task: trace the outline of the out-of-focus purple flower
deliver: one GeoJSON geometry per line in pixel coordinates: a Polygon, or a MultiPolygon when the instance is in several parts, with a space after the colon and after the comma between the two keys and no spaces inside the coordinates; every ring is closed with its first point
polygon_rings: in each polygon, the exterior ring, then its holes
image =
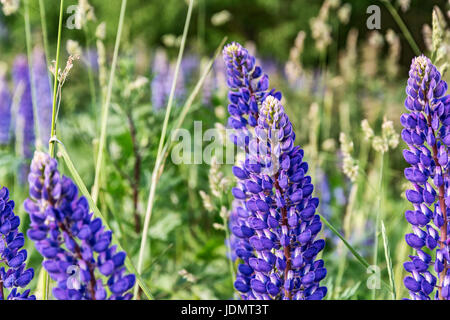
{"type": "Polygon", "coordinates": [[[22,293],[17,292],[17,288],[25,288],[34,277],[34,271],[32,268],[26,269],[27,250],[23,249],[25,240],[23,234],[18,231],[20,223],[20,218],[14,214],[15,202],[9,199],[9,191],[6,187],[0,188],[0,280],[0,300],[35,300],[35,296],[29,296],[29,289],[22,293]],[[5,297],[4,288],[10,289],[11,291],[8,297],[5,297]]]}
{"type": "Polygon", "coordinates": [[[57,285],[53,290],[53,295],[59,300],[80,300],[131,299],[132,294],[128,292],[135,284],[135,275],[126,273],[124,262],[127,255],[123,252],[117,252],[116,246],[111,244],[112,232],[104,229],[101,219],[93,217],[86,198],[79,196],[77,187],[70,179],[59,174],[56,160],[44,153],[36,152],[32,162],[29,176],[30,196],[24,203],[25,210],[30,214],[31,223],[27,236],[34,241],[37,249],[45,259],[43,265],[57,285]],[[109,279],[104,284],[102,277],[109,279]]]}
{"type": "Polygon", "coordinates": [[[12,100],[10,91],[6,80],[4,75],[0,75],[0,145],[6,145],[10,142],[11,120],[11,114],[12,100]]]}
{"type": "Polygon", "coordinates": [[[227,76],[225,71],[226,69],[223,59],[217,59],[214,63],[212,69],[208,75],[203,86],[203,90],[202,99],[204,106],[212,106],[212,101],[215,95],[222,97],[226,94],[227,88],[225,84],[226,82],[227,76]]]}
{"type": "Polygon", "coordinates": [[[320,211],[323,216],[327,218],[327,219],[331,217],[331,210],[330,206],[332,199],[332,195],[329,181],[327,176],[325,172],[319,171],[318,173],[320,184],[319,182],[318,191],[319,191],[321,200],[320,211]]]}
{"type": "Polygon", "coordinates": [[[336,199],[337,204],[341,206],[345,205],[347,201],[344,190],[342,187],[336,187],[333,191],[334,198],[336,199]]]}
{"type": "Polygon", "coordinates": [[[35,48],[33,52],[33,78],[36,97],[36,102],[37,116],[39,124],[41,142],[43,146],[49,145],[52,115],[52,91],[45,54],[42,48],[35,48]]]}
{"type": "Polygon", "coordinates": [[[183,74],[185,82],[188,83],[192,83],[192,79],[194,75],[198,69],[200,64],[200,61],[197,55],[191,53],[183,57],[181,64],[181,70],[183,70],[183,74]]]}
{"type": "Polygon", "coordinates": [[[151,83],[151,87],[152,97],[151,95],[153,110],[159,110],[164,108],[165,104],[166,94],[166,90],[165,79],[166,75],[169,71],[169,65],[167,57],[163,50],[157,50],[154,57],[152,70],[153,78],[151,83]]]}
{"type": "Polygon", "coordinates": [[[263,101],[255,129],[255,136],[249,144],[245,162],[238,166],[233,167],[233,173],[239,179],[238,186],[231,190],[235,198],[241,200],[244,205],[236,209],[240,218],[236,221],[231,230],[235,236],[249,241],[247,245],[236,248],[236,254],[243,262],[239,265],[235,286],[244,299],[293,299],[297,300],[310,299],[322,299],[328,290],[319,283],[327,274],[323,260],[316,260],[318,253],[322,251],[326,241],[316,238],[322,227],[319,216],[315,213],[319,203],[318,198],[312,198],[313,188],[311,177],[307,176],[308,164],[303,161],[304,150],[294,146],[295,136],[292,126],[280,102],[276,97],[269,95],[263,101]]]}
{"type": "MultiPolygon", "coordinates": [[[[151,71],[153,75],[151,83],[151,94],[152,106],[155,111],[161,110],[167,105],[175,73],[175,64],[170,63],[164,50],[157,50],[153,62],[151,71]]],[[[184,97],[185,93],[184,73],[182,68],[180,68],[177,80],[176,89],[174,99],[175,103],[184,97]]]]}
{"type": "Polygon", "coordinates": [[[97,72],[99,68],[98,61],[98,54],[97,50],[93,48],[90,48],[85,50],[83,56],[83,60],[82,60],[84,64],[87,68],[91,68],[93,71],[97,72]]]}
{"type": "Polygon", "coordinates": [[[404,283],[410,294],[412,300],[428,300],[434,291],[436,299],[442,299],[446,300],[450,298],[450,275],[448,269],[449,259],[449,233],[447,212],[450,205],[448,146],[450,146],[450,96],[445,96],[447,89],[447,83],[441,79],[441,75],[428,58],[423,55],[413,59],[409,73],[409,78],[406,90],[407,95],[405,106],[409,112],[402,115],[400,120],[403,126],[402,137],[409,147],[403,153],[406,162],[411,166],[404,170],[405,177],[412,183],[413,188],[406,191],[406,197],[412,203],[413,209],[405,212],[406,219],[412,226],[413,233],[407,234],[405,238],[408,245],[415,250],[415,255],[410,255],[410,260],[404,264],[406,271],[412,274],[404,279],[404,283]],[[434,263],[434,272],[430,271],[430,266],[434,263]],[[430,253],[436,252],[434,261],[430,253]]]}
{"type": "Polygon", "coordinates": [[[25,159],[31,159],[33,155],[35,140],[35,132],[32,97],[28,64],[26,56],[20,55],[15,59],[13,67],[13,77],[15,88],[20,90],[21,94],[18,111],[16,127],[17,133],[20,137],[22,144],[20,155],[25,159]]]}

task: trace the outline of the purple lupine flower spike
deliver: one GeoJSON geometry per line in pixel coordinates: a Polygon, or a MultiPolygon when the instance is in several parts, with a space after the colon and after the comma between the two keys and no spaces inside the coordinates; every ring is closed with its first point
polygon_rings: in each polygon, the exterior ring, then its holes
{"type": "Polygon", "coordinates": [[[280,102],[276,97],[269,95],[265,99],[260,110],[254,137],[249,143],[249,152],[244,163],[240,166],[233,167],[233,173],[239,179],[238,186],[232,190],[233,195],[244,204],[236,209],[240,218],[234,224],[231,229],[234,235],[249,242],[236,250],[236,255],[243,261],[239,266],[235,286],[244,299],[287,299],[291,300],[322,299],[326,294],[327,288],[319,285],[326,275],[323,261],[315,259],[325,245],[325,241],[316,238],[322,226],[319,216],[315,214],[320,200],[312,197],[314,187],[311,182],[311,177],[307,176],[308,164],[303,161],[303,149],[294,146],[295,136],[292,126],[280,102]]]}
{"type": "Polygon", "coordinates": [[[448,269],[449,259],[448,234],[449,234],[447,213],[450,204],[448,148],[450,144],[450,96],[445,96],[447,89],[447,83],[441,79],[441,75],[428,58],[423,55],[413,59],[410,70],[408,84],[406,90],[407,96],[405,105],[409,112],[401,115],[401,122],[404,127],[401,136],[409,147],[403,153],[406,162],[411,166],[404,170],[405,177],[412,183],[413,188],[406,191],[406,197],[413,204],[413,209],[405,212],[406,219],[412,226],[413,233],[407,234],[405,238],[408,245],[415,249],[415,254],[410,256],[410,260],[404,264],[405,270],[412,274],[404,279],[404,284],[410,293],[411,299],[418,300],[430,299],[430,295],[435,291],[435,299],[450,299],[449,283],[450,277],[448,269]],[[434,262],[430,254],[435,252],[434,262]],[[430,267],[434,263],[434,273],[430,267]]]}
{"type": "MultiPolygon", "coordinates": [[[[228,95],[229,101],[228,110],[230,114],[228,121],[229,127],[237,131],[231,138],[234,143],[240,147],[244,147],[248,144],[251,135],[249,131],[249,127],[255,127],[257,124],[259,107],[268,93],[269,83],[269,78],[263,71],[261,67],[256,65],[256,59],[244,48],[239,44],[234,42],[224,47],[223,56],[227,70],[227,83],[230,90],[228,95]]],[[[277,97],[281,99],[281,95],[277,97]]]]}
{"type": "Polygon", "coordinates": [[[11,122],[11,115],[12,99],[8,84],[6,80],[4,75],[0,75],[0,145],[5,145],[9,144],[10,140],[11,122]]]}
{"type": "Polygon", "coordinates": [[[37,151],[32,162],[29,176],[30,196],[24,203],[25,209],[30,215],[31,223],[27,236],[34,241],[37,249],[45,259],[43,265],[57,285],[53,290],[53,295],[59,300],[80,300],[131,299],[132,295],[129,291],[135,283],[135,275],[126,273],[124,262],[127,255],[123,252],[116,252],[117,247],[111,244],[112,232],[104,229],[101,219],[93,217],[86,198],[79,196],[77,187],[70,179],[59,174],[56,161],[47,154],[37,151]],[[105,277],[108,279],[105,284],[101,279],[105,277]],[[106,287],[110,293],[109,297],[106,287]]]}
{"type": "Polygon", "coordinates": [[[39,123],[41,142],[43,146],[48,145],[50,138],[52,111],[52,91],[45,54],[41,48],[36,48],[33,53],[33,73],[34,87],[36,92],[37,102],[36,100],[37,115],[39,123]]]}
{"type": "Polygon", "coordinates": [[[18,292],[17,289],[26,287],[34,277],[34,271],[32,268],[26,269],[27,250],[23,249],[25,240],[24,235],[17,230],[20,224],[20,218],[14,214],[15,202],[9,199],[9,191],[6,187],[0,188],[0,300],[35,300],[35,296],[29,295],[30,291],[27,290],[22,293],[18,292]],[[4,290],[6,288],[12,290],[7,298],[4,290]]]}
{"type": "Polygon", "coordinates": [[[33,110],[31,90],[29,71],[28,64],[26,56],[20,55],[15,60],[13,68],[13,78],[15,87],[21,90],[21,96],[19,104],[17,123],[16,126],[20,131],[23,140],[21,154],[26,159],[31,159],[33,155],[34,145],[35,139],[33,110]]]}

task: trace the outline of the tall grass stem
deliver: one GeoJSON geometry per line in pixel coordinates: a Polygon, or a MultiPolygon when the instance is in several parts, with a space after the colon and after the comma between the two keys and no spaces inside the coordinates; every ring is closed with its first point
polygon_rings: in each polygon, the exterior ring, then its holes
{"type": "Polygon", "coordinates": [[[55,143],[53,139],[56,135],[56,126],[57,104],[58,82],[58,74],[60,59],[60,53],[62,30],[63,21],[64,5],[64,0],[60,0],[60,7],[59,22],[58,33],[56,55],[54,72],[55,70],[54,78],[53,95],[52,112],[51,131],[50,135],[51,139],[49,143],[49,152],[51,157],[55,157],[55,143]]]}
{"type": "MultiPolygon", "coordinates": [[[[377,267],[378,261],[378,241],[380,225],[381,214],[382,196],[382,182],[383,178],[384,160],[384,152],[382,152],[380,158],[379,184],[379,189],[378,202],[376,212],[375,230],[374,235],[373,259],[373,265],[377,267]]],[[[376,297],[376,289],[373,289],[372,294],[372,299],[373,301],[376,297]]]]}
{"type": "Polygon", "coordinates": [[[103,105],[102,106],[102,113],[101,130],[99,144],[98,154],[96,164],[94,183],[92,190],[92,197],[95,203],[97,203],[100,185],[100,173],[102,168],[103,160],[103,155],[106,142],[107,128],[108,118],[110,105],[116,70],[120,45],[120,41],[124,23],[126,8],[127,4],[127,0],[122,0],[119,22],[117,31],[114,51],[112,64],[107,91],[107,95],[103,105]]]}
{"type": "Polygon", "coordinates": [[[416,56],[418,56],[422,53],[418,46],[411,34],[408,28],[404,22],[401,18],[399,14],[392,4],[390,0],[380,0],[386,7],[390,13],[401,30],[404,36],[408,42],[410,46],[414,52],[416,56]]]}
{"type": "Polygon", "coordinates": [[[44,49],[47,63],[47,65],[50,65],[50,60],[49,62],[50,54],[50,53],[48,41],[48,34],[46,12],[44,0],[39,0],[40,17],[41,21],[41,25],[43,36],[44,49]]]}
{"type": "Polygon", "coordinates": [[[37,102],[33,69],[32,41],[31,36],[30,14],[29,11],[29,0],[24,0],[24,15],[25,29],[26,45],[28,65],[28,71],[29,75],[32,101],[33,117],[36,137],[35,142],[37,149],[41,149],[42,145],[41,138],[42,134],[38,117],[37,102]]]}
{"type": "MultiPolygon", "coordinates": [[[[158,175],[162,162],[163,152],[166,134],[174,97],[180,66],[184,51],[191,18],[193,5],[194,0],[190,0],[186,19],[181,43],[176,65],[174,76],[167,105],[165,117],[162,128],[162,132],[160,138],[155,165],[152,174],[152,179],[149,193],[148,200],[140,246],[137,269],[140,274],[142,271],[144,254],[146,246],[148,230],[152,213],[158,175]]],[[[136,285],[134,293],[136,299],[138,292],[138,288],[136,285]]]]}

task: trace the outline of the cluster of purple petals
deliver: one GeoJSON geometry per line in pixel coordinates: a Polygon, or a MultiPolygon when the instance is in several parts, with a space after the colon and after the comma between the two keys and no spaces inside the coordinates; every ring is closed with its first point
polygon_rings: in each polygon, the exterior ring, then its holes
{"type": "Polygon", "coordinates": [[[9,144],[10,140],[11,122],[11,115],[12,99],[8,84],[4,75],[0,75],[0,145],[5,145],[9,144]]]}
{"type": "Polygon", "coordinates": [[[408,113],[401,115],[401,122],[403,126],[402,137],[409,148],[402,152],[406,161],[410,166],[404,170],[405,177],[412,183],[412,189],[406,191],[406,196],[414,208],[405,212],[406,220],[411,224],[413,232],[406,235],[405,239],[408,245],[416,251],[404,265],[406,271],[411,274],[404,279],[404,283],[410,294],[412,300],[428,300],[433,292],[436,299],[450,299],[450,277],[447,266],[449,262],[448,231],[447,213],[450,205],[449,180],[448,172],[449,168],[448,146],[450,146],[450,96],[445,96],[447,89],[447,83],[441,79],[441,75],[428,58],[422,55],[413,59],[410,70],[408,84],[406,89],[407,97],[405,103],[408,113]]]}
{"type": "MultiPolygon", "coordinates": [[[[164,50],[158,50],[155,55],[152,66],[152,75],[153,75],[151,83],[151,99],[153,110],[158,111],[166,107],[169,98],[173,80],[174,80],[175,70],[175,65],[170,62],[164,50]]],[[[183,98],[185,94],[185,77],[183,68],[181,66],[177,79],[175,95],[174,97],[176,102],[183,98]]],[[[192,68],[188,63],[187,68],[192,68]]]]}
{"type": "MultiPolygon", "coordinates": [[[[228,96],[229,101],[228,110],[230,116],[228,120],[228,126],[236,131],[231,137],[232,141],[237,145],[243,148],[248,145],[251,135],[249,131],[249,127],[256,127],[258,118],[258,111],[263,101],[268,94],[269,84],[269,79],[260,66],[256,65],[256,59],[243,47],[238,43],[234,42],[224,47],[223,58],[225,62],[227,73],[227,83],[230,90],[228,96]]],[[[281,94],[277,93],[277,97],[281,100],[281,94]]]]}
{"type": "Polygon", "coordinates": [[[15,59],[13,67],[13,75],[14,87],[20,90],[21,94],[19,102],[17,120],[16,126],[22,140],[21,156],[25,159],[31,159],[33,155],[34,145],[35,141],[34,120],[31,87],[30,76],[27,58],[26,56],[20,55],[15,59]]]}
{"type": "Polygon", "coordinates": [[[24,203],[25,210],[30,214],[31,223],[27,236],[34,241],[37,249],[45,259],[43,265],[57,285],[53,290],[54,297],[61,300],[97,300],[112,299],[116,300],[131,299],[133,295],[128,291],[135,285],[135,275],[126,273],[124,262],[127,255],[123,252],[117,252],[117,247],[111,244],[112,232],[104,229],[101,219],[93,217],[86,198],[78,196],[78,190],[76,186],[70,179],[59,174],[56,160],[44,153],[36,152],[32,162],[29,176],[30,196],[24,203]],[[102,280],[103,276],[108,279],[105,284],[102,280]]]}
{"type": "Polygon", "coordinates": [[[255,138],[251,139],[245,161],[239,166],[233,167],[233,172],[238,180],[238,185],[231,190],[235,198],[241,201],[242,206],[236,208],[238,217],[231,227],[232,234],[241,239],[241,245],[236,247],[236,256],[240,258],[235,287],[244,299],[269,299],[320,300],[326,295],[327,289],[319,284],[327,274],[323,260],[315,259],[325,246],[325,241],[316,237],[323,226],[316,211],[320,200],[311,196],[314,188],[311,182],[311,177],[307,175],[308,165],[303,159],[304,154],[302,148],[294,146],[295,136],[292,126],[280,102],[276,97],[268,95],[262,104],[255,129],[255,138]]]}
{"type": "Polygon", "coordinates": [[[36,95],[36,104],[38,121],[39,123],[41,143],[44,146],[48,145],[50,138],[52,111],[52,92],[46,59],[44,51],[40,48],[36,48],[33,52],[33,78],[36,95]]]}
{"type": "Polygon", "coordinates": [[[27,290],[22,293],[18,292],[18,288],[25,288],[34,277],[34,271],[32,268],[26,269],[27,250],[23,249],[25,240],[23,234],[18,231],[20,223],[20,218],[14,214],[14,201],[9,199],[9,191],[5,186],[0,191],[0,300],[35,300],[35,296],[29,295],[30,290],[27,290]],[[10,294],[6,297],[4,292],[4,288],[11,289],[10,294]]]}

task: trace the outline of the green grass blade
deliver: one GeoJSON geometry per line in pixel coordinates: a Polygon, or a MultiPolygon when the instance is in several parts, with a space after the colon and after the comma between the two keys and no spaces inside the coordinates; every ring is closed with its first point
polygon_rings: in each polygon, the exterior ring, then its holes
{"type": "MultiPolygon", "coordinates": [[[[188,32],[193,8],[194,1],[190,0],[181,43],[176,65],[174,76],[166,110],[165,118],[163,124],[157,154],[155,165],[152,173],[152,177],[149,194],[142,235],[137,268],[140,274],[142,272],[144,255],[147,241],[147,236],[151,218],[158,176],[161,166],[161,160],[162,160],[166,134],[175,92],[177,80],[186,42],[188,32]]],[[[134,292],[136,297],[138,293],[137,285],[134,292]]]]}
{"type": "Polygon", "coordinates": [[[356,259],[363,267],[368,268],[370,265],[356,250],[337,230],[328,220],[319,213],[318,213],[321,218],[321,220],[334,234],[340,238],[340,239],[349,250],[356,259]]]}
{"type": "Polygon", "coordinates": [[[392,4],[390,0],[380,0],[386,7],[398,25],[408,42],[415,54],[415,55],[419,56],[421,53],[421,51],[418,46],[411,34],[408,28],[404,22],[401,18],[397,11],[392,4]]]}
{"type": "MultiPolygon", "coordinates": [[[[357,251],[337,230],[324,216],[319,213],[316,213],[321,217],[321,221],[339,238],[344,244],[360,264],[366,269],[370,267],[370,265],[357,251]]],[[[384,285],[385,289],[391,290],[391,286],[385,282],[386,281],[381,280],[382,284],[384,285]]]]}
{"type": "Polygon", "coordinates": [[[43,37],[44,48],[46,59],[47,65],[50,65],[49,60],[50,54],[48,42],[47,20],[46,15],[46,11],[45,7],[44,0],[39,0],[39,5],[40,15],[41,25],[43,37]]]}
{"type": "Polygon", "coordinates": [[[107,91],[107,95],[103,105],[102,106],[102,115],[101,130],[99,142],[99,147],[97,157],[94,181],[94,184],[92,188],[92,197],[97,204],[98,195],[100,186],[100,172],[102,168],[103,158],[103,154],[106,142],[107,128],[108,117],[114,81],[117,64],[121,38],[124,22],[127,3],[127,0],[122,0],[119,22],[116,36],[115,45],[112,64],[107,91]]]}
{"type": "MultiPolygon", "coordinates": [[[[58,150],[65,162],[67,167],[71,174],[75,182],[79,188],[82,195],[86,197],[91,209],[96,217],[101,218],[104,224],[108,229],[112,230],[101,212],[100,212],[83,181],[76,169],[68,153],[63,144],[59,141],[56,141],[60,144],[58,150]]],[[[132,262],[128,254],[127,254],[126,258],[125,265],[128,270],[136,275],[137,283],[141,288],[148,299],[154,299],[149,289],[142,278],[140,276],[132,262]]],[[[113,233],[112,242],[117,245],[119,251],[125,251],[113,233]]]]}
{"type": "MultiPolygon", "coordinates": [[[[50,136],[52,140],[56,135],[56,116],[57,112],[56,110],[57,106],[58,76],[59,64],[60,56],[61,40],[63,20],[64,8],[64,0],[60,0],[60,5],[59,26],[58,28],[57,49],[55,61],[55,68],[53,92],[52,113],[51,132],[50,136]]],[[[49,142],[49,153],[52,158],[55,154],[55,142],[49,142]]]]}
{"type": "Polygon", "coordinates": [[[384,246],[386,262],[387,264],[388,273],[391,286],[392,294],[394,300],[396,300],[396,292],[394,274],[393,269],[392,258],[391,260],[390,249],[389,244],[386,232],[384,223],[385,222],[381,221],[381,229],[384,246]]]}

